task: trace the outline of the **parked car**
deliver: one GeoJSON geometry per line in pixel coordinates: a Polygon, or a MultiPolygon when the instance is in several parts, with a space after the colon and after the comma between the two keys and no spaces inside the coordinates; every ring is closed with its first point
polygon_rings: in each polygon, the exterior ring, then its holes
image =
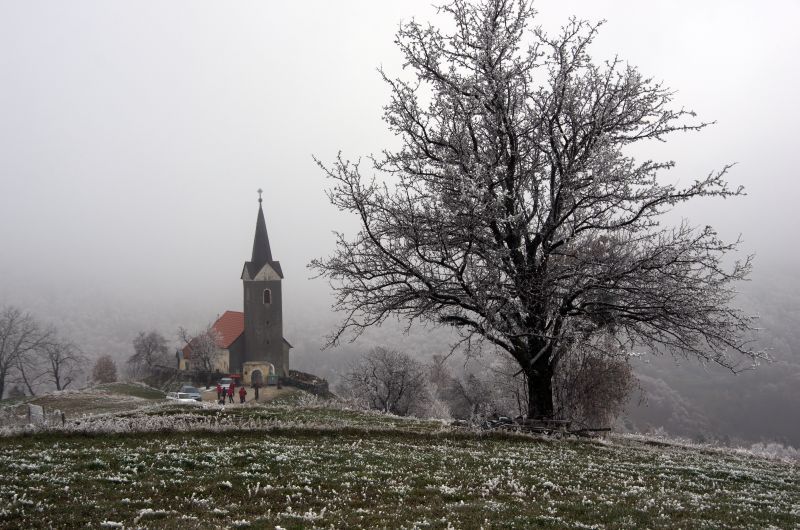
{"type": "Polygon", "coordinates": [[[169,392],[166,396],[166,400],[175,401],[181,403],[195,403],[196,401],[190,394],[181,392],[169,392]]]}
{"type": "Polygon", "coordinates": [[[235,380],[229,377],[224,377],[220,379],[218,383],[224,388],[228,388],[233,382],[235,385],[235,380]]]}
{"type": "Polygon", "coordinates": [[[200,392],[195,386],[185,385],[180,388],[179,393],[183,393],[188,394],[196,401],[202,401],[202,397],[200,392]]]}

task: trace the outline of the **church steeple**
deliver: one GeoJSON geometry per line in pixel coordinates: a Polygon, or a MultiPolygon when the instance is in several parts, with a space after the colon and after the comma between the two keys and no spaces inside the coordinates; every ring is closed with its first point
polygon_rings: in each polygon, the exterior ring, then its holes
{"type": "Polygon", "coordinates": [[[251,262],[256,270],[273,261],[262,207],[261,189],[258,190],[259,196],[259,208],[257,218],[256,228],[253,246],[251,262]]]}
{"type": "Polygon", "coordinates": [[[259,377],[270,375],[289,376],[289,350],[291,346],[283,337],[282,302],[282,284],[283,276],[279,262],[273,259],[271,252],[261,198],[262,190],[259,189],[259,206],[251,261],[245,262],[241,277],[243,284],[244,331],[243,342],[243,351],[237,362],[246,383],[257,373],[259,377]]]}

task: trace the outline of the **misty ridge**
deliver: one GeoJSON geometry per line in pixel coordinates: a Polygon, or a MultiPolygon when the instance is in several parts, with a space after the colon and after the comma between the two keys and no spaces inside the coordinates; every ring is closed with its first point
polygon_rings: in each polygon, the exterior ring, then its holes
{"type": "MultiPolygon", "coordinates": [[[[48,33],[48,43],[61,42],[66,32],[48,18],[27,38],[24,24],[5,35],[24,43],[11,62],[16,79],[6,87],[10,95],[0,136],[4,142],[0,210],[0,305],[11,304],[54,326],[93,359],[110,354],[121,367],[132,353],[132,341],[139,332],[155,330],[169,338],[171,351],[183,346],[176,337],[177,328],[201,329],[227,310],[242,310],[240,271],[252,237],[252,201],[256,187],[265,187],[265,211],[275,254],[282,261],[285,274],[284,333],[294,346],[291,366],[326,378],[335,386],[351,361],[377,345],[403,350],[421,361],[450,351],[451,331],[404,325],[393,320],[366,332],[357,342],[321,349],[342,316],[331,312],[331,288],[306,265],[333,250],[332,229],[353,236],[358,222],[335,211],[324,195],[329,184],[311,158],[312,153],[328,162],[340,148],[352,153],[376,152],[399,141],[385,131],[379,115],[388,95],[374,68],[399,64],[389,38],[402,16],[432,12],[421,4],[406,12],[399,6],[365,9],[324,7],[310,23],[321,43],[301,43],[274,19],[305,20],[296,7],[284,6],[284,17],[267,17],[267,29],[240,13],[224,13],[224,24],[205,38],[200,49],[173,41],[168,29],[158,28],[142,49],[130,46],[151,13],[145,7],[117,32],[98,24],[80,41],[68,41],[55,57],[34,41],[37,34],[48,33]],[[40,78],[21,67],[30,62],[62,81],[60,90],[45,91],[40,78]],[[136,88],[135,77],[143,72],[162,81],[164,91],[136,88]],[[282,83],[250,70],[266,56],[266,71],[288,71],[282,83]],[[271,54],[283,38],[297,54],[288,62],[271,54]],[[337,79],[340,62],[357,90],[318,79],[337,79]],[[333,31],[320,20],[327,15],[342,21],[345,29],[333,31]],[[337,44],[340,32],[353,34],[345,44],[337,44]],[[96,87],[86,87],[85,77],[101,80],[96,87]],[[192,69],[199,56],[208,69],[192,69]],[[101,69],[112,62],[131,67],[101,69]],[[230,84],[224,78],[250,80],[230,84]]],[[[756,349],[765,349],[774,361],[737,374],[692,360],[652,355],[632,361],[641,388],[632,394],[618,427],[634,431],[659,430],[703,441],[800,443],[800,289],[795,272],[800,264],[790,228],[796,221],[790,135],[798,110],[783,93],[796,84],[796,71],[771,84],[760,105],[749,105],[749,90],[775,75],[786,33],[783,28],[758,41],[764,49],[739,49],[737,33],[756,19],[756,31],[764,31],[763,14],[712,11],[720,39],[705,37],[678,12],[667,12],[654,40],[644,24],[624,24],[623,8],[594,7],[610,22],[598,39],[598,59],[619,53],[678,91],[678,102],[719,123],[689,138],[678,137],[636,156],[677,159],[678,165],[667,178],[686,183],[728,163],[737,162],[728,176],[733,186],[744,185],[749,196],[723,201],[701,200],[669,214],[668,222],[712,223],[729,240],[743,234],[742,254],[756,254],[752,279],[736,286],[741,292],[734,305],[759,317],[756,349]],[[770,61],[756,62],[743,81],[732,72],[736,56],[774,56],[770,61]],[[669,24],[686,24],[688,37],[664,54],[661,39],[672,42],[669,24]],[[759,131],[775,131],[768,143],[759,131]]],[[[490,354],[468,359],[456,354],[449,361],[455,373],[481,373],[493,362],[490,354]]],[[[179,8],[165,6],[159,15],[176,22],[181,16],[179,8]]],[[[564,8],[544,3],[536,8],[556,19],[564,8]]],[[[65,28],[82,27],[78,13],[66,13],[65,28]]],[[[22,9],[8,15],[30,21],[31,14],[22,9]]],[[[213,8],[193,22],[221,16],[213,8]]],[[[109,8],[97,7],[100,18],[113,16],[109,8]]]]}

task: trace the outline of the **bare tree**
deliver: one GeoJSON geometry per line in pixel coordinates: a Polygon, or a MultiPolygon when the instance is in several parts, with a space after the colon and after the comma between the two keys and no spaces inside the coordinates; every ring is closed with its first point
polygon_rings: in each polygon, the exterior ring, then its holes
{"type": "Polygon", "coordinates": [[[373,409],[404,416],[414,412],[415,408],[420,407],[427,399],[425,370],[421,363],[415,360],[405,353],[376,347],[351,364],[347,373],[343,376],[341,386],[351,395],[364,401],[373,409]]]}
{"type": "Polygon", "coordinates": [[[100,383],[109,383],[117,381],[117,367],[115,362],[112,357],[108,355],[105,355],[98,358],[93,368],[92,377],[93,381],[100,383]]]}
{"type": "Polygon", "coordinates": [[[82,376],[88,360],[78,347],[69,342],[63,341],[54,341],[45,345],[42,349],[42,362],[44,366],[43,373],[44,378],[55,386],[56,390],[63,390],[82,376]]]}
{"type": "Polygon", "coordinates": [[[29,350],[23,354],[18,356],[14,368],[12,379],[16,384],[27,390],[28,394],[32,396],[37,395],[37,390],[41,381],[45,374],[43,363],[42,354],[44,350],[50,343],[50,339],[44,339],[36,348],[29,350]]]}
{"type": "Polygon", "coordinates": [[[23,313],[19,308],[8,306],[0,310],[0,398],[2,398],[8,376],[16,369],[32,395],[35,376],[31,370],[31,359],[38,349],[50,339],[51,331],[42,327],[29,313],[23,313]]]}
{"type": "Polygon", "coordinates": [[[167,340],[158,331],[150,331],[150,333],[140,332],[133,341],[134,353],[127,361],[130,370],[134,377],[138,377],[144,375],[148,375],[154,367],[159,364],[168,364],[168,351],[167,340]]]}
{"type": "Polygon", "coordinates": [[[221,339],[219,333],[214,329],[213,325],[209,324],[201,332],[194,334],[190,334],[185,328],[179,328],[178,333],[180,340],[187,344],[190,350],[191,361],[195,368],[207,372],[213,372],[216,361],[220,358],[222,351],[219,345],[221,339]]]}
{"type": "Polygon", "coordinates": [[[452,0],[440,8],[454,20],[453,33],[412,21],[401,26],[396,40],[414,79],[394,79],[381,72],[392,93],[384,114],[389,129],[401,138],[402,146],[371,159],[373,178],[363,178],[361,166],[340,156],[331,166],[320,165],[334,183],[328,197],[337,208],[357,214],[362,228],[352,241],[338,233],[335,253],[310,265],[329,279],[336,294],[336,307],[347,315],[330,338],[331,346],[351,331],[354,338],[367,327],[382,323],[391,315],[456,328],[464,345],[488,345],[514,359],[527,381],[530,416],[553,417],[553,381],[561,355],[599,335],[611,334],[625,351],[640,347],[656,353],[694,356],[736,370],[741,360],[755,361],[765,355],[752,349],[747,338],[753,318],[731,307],[735,284],[751,271],[751,257],[727,265],[726,256],[739,245],[722,241],[711,227],[664,226],[662,216],[675,206],[698,197],[734,197],[744,192],[726,185],[728,166],[683,186],[662,183],[661,175],[675,165],[672,161],[636,161],[629,148],[649,140],[665,140],[671,133],[700,130],[708,124],[695,121],[693,112],[672,108],[672,92],[617,58],[598,65],[588,53],[599,26],[573,19],[555,36],[530,27],[535,12],[525,0],[452,0]]]}

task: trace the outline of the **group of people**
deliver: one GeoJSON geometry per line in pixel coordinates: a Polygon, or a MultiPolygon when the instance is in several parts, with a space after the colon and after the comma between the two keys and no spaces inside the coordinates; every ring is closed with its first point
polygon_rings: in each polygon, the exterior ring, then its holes
{"type": "MultiPolygon", "coordinates": [[[[223,387],[218,383],[216,387],[218,403],[225,406],[227,396],[227,398],[229,403],[234,403],[235,386],[235,382],[232,382],[228,388],[223,387]]],[[[238,392],[241,404],[246,402],[247,391],[245,387],[241,386],[238,392]]],[[[256,398],[258,397],[258,393],[256,389],[256,398]]]]}

